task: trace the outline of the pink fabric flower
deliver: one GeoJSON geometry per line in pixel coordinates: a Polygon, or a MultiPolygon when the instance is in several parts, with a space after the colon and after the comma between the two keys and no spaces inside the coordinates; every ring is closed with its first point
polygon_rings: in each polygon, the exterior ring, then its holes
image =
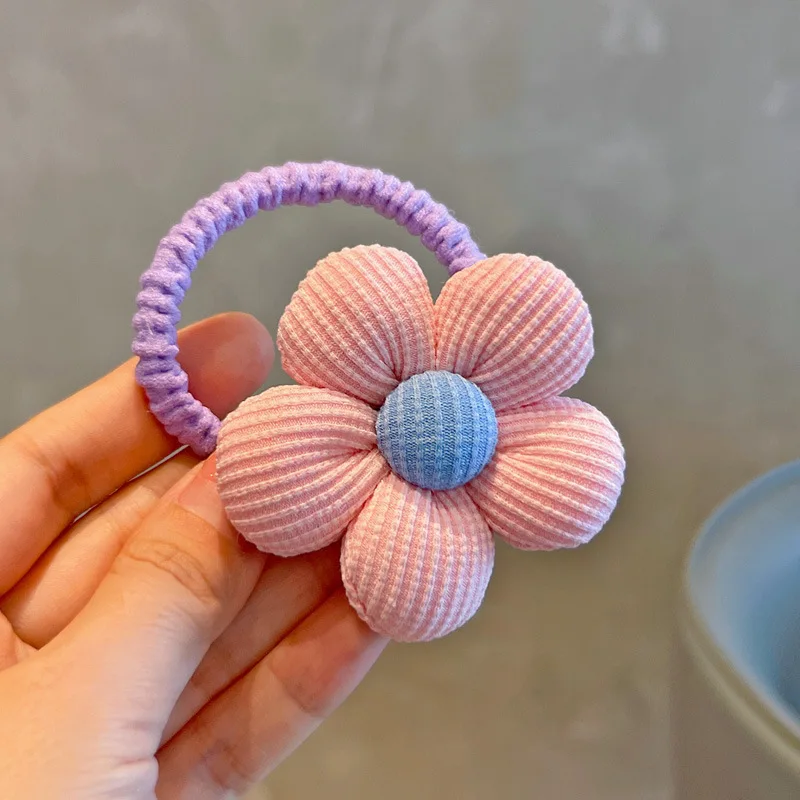
{"type": "Polygon", "coordinates": [[[522,255],[493,256],[448,279],[435,305],[423,274],[412,257],[391,248],[361,246],[327,256],[304,279],[281,319],[277,338],[285,370],[301,385],[276,387],[246,401],[223,422],[217,455],[219,490],[231,521],[243,536],[264,551],[287,557],[319,549],[342,538],[341,575],[352,606],[373,629],[397,640],[420,641],[440,637],[463,625],[479,609],[491,574],[494,555],[493,532],[516,548],[534,550],[574,547],[590,540],[609,519],[621,490],[624,470],[623,449],[615,429],[600,412],[583,402],[559,396],[581,377],[593,353],[591,316],[571,279],[548,262],[522,255]],[[487,465],[463,485],[443,490],[422,489],[393,470],[379,446],[376,428],[381,406],[401,384],[424,373],[454,373],[474,385],[491,405],[496,421],[496,446],[487,465]]]}

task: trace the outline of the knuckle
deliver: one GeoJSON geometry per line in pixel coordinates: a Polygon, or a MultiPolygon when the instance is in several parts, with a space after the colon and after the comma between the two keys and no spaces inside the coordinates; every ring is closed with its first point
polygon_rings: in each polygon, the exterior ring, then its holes
{"type": "Polygon", "coordinates": [[[284,695],[298,712],[314,724],[321,722],[331,713],[329,697],[332,693],[332,689],[319,675],[315,676],[319,680],[310,680],[308,675],[294,673],[284,668],[278,656],[265,662],[266,667],[284,695]]]}
{"type": "Polygon", "coordinates": [[[223,581],[213,575],[213,571],[202,559],[178,542],[167,539],[132,537],[123,554],[130,561],[154,570],[181,588],[197,604],[203,609],[214,611],[223,603],[224,589],[223,581]]]}
{"type": "Polygon", "coordinates": [[[237,796],[245,793],[263,777],[268,768],[267,764],[261,763],[266,757],[262,758],[252,746],[244,745],[242,741],[229,740],[217,749],[215,756],[207,762],[208,773],[215,786],[227,797],[231,793],[237,796]]]}
{"type": "Polygon", "coordinates": [[[37,474],[36,480],[46,493],[48,504],[62,510],[67,517],[73,517],[92,505],[94,490],[92,477],[70,454],[54,444],[46,446],[24,428],[16,432],[6,440],[12,456],[18,458],[20,463],[30,465],[37,474]]]}

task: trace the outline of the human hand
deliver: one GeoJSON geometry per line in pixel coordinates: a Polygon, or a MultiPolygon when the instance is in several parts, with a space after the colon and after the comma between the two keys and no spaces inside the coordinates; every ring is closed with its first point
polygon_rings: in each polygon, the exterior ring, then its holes
{"type": "MultiPolygon", "coordinates": [[[[38,416],[0,441],[0,786],[0,797],[38,800],[143,797],[209,799],[244,792],[301,742],[360,681],[386,644],[352,612],[339,583],[338,548],[288,560],[265,556],[240,541],[226,520],[214,486],[213,457],[203,465],[184,451],[141,476],[177,447],[148,410],[144,395],[134,382],[132,360],[93,385],[38,416]]],[[[273,362],[273,348],[267,331],[251,317],[230,313],[187,328],[180,336],[181,360],[195,395],[218,414],[225,414],[261,385],[273,362]]]]}

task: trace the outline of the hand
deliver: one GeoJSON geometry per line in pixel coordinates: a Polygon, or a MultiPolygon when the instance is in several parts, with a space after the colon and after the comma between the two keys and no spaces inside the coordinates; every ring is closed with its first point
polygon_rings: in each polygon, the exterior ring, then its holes
{"type": "MultiPolygon", "coordinates": [[[[242,543],[226,520],[214,485],[214,457],[202,464],[184,451],[142,475],[177,448],[148,411],[144,395],[134,382],[132,360],[91,386],[45,412],[0,441],[0,773],[0,798],[77,799],[89,798],[221,798],[245,791],[299,744],[359,682],[386,644],[353,613],[340,587],[337,548],[290,560],[267,557],[242,543]]],[[[262,384],[272,364],[273,350],[268,333],[251,317],[231,313],[188,328],[180,335],[181,359],[196,396],[220,415],[226,413],[262,384]]]]}

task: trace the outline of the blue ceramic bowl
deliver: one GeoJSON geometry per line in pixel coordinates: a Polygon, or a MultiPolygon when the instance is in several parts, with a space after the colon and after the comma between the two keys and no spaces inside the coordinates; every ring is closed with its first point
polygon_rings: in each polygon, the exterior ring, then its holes
{"type": "Polygon", "coordinates": [[[694,542],[684,570],[673,710],[673,741],[676,758],[676,797],[712,800],[800,798],[800,461],[775,469],[739,491],[711,516],[694,542]]]}

